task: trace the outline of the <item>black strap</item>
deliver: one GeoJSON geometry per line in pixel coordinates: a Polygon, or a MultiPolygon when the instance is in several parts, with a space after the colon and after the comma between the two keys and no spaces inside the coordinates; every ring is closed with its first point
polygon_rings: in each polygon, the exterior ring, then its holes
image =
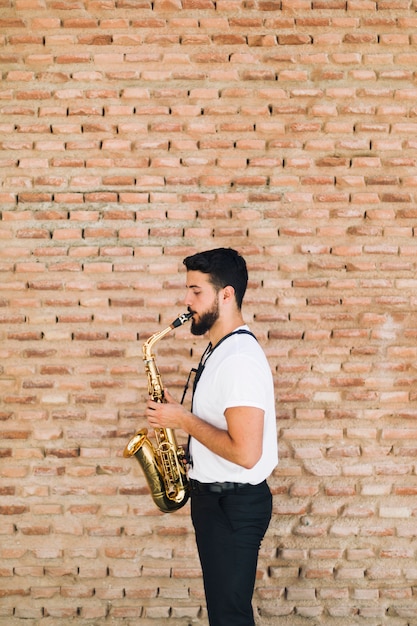
{"type": "Polygon", "coordinates": [[[193,385],[193,396],[195,391],[197,384],[201,376],[205,366],[207,360],[218,346],[225,340],[232,335],[237,334],[247,334],[252,336],[256,340],[257,340],[256,336],[250,331],[245,329],[239,329],[226,335],[218,342],[213,349],[212,346],[211,341],[207,346],[201,357],[199,364],[197,368],[192,368],[189,373],[182,395],[181,404],[183,404],[184,400],[190,384],[190,380],[193,373],[195,374],[193,385]]]}
{"type": "MultiPolygon", "coordinates": [[[[192,373],[195,373],[193,384],[193,392],[191,404],[191,412],[193,409],[193,400],[196,388],[203,372],[208,358],[212,355],[216,348],[220,346],[221,343],[231,336],[237,334],[246,334],[252,336],[257,341],[256,336],[251,331],[244,329],[238,329],[224,336],[213,348],[211,342],[208,345],[203,353],[197,368],[192,368],[187,379],[182,398],[181,403],[182,404],[189,386],[190,377],[192,373]]],[[[191,435],[188,436],[187,455],[187,461],[191,468],[193,464],[189,449],[190,445],[191,435]]]]}
{"type": "Polygon", "coordinates": [[[193,395],[194,395],[197,385],[200,379],[208,359],[219,346],[228,338],[233,335],[240,334],[245,334],[250,335],[256,340],[257,340],[255,336],[251,331],[244,329],[239,329],[230,333],[229,333],[222,338],[213,348],[211,343],[209,343],[202,356],[199,363],[195,376],[193,386],[193,395]]]}

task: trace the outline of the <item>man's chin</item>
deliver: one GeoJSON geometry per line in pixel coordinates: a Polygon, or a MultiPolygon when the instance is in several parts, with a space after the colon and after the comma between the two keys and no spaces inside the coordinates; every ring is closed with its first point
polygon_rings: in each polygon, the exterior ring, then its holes
{"type": "Polygon", "coordinates": [[[190,329],[192,335],[193,334],[195,336],[200,336],[204,335],[207,331],[207,330],[200,327],[193,322],[190,329]]]}
{"type": "Polygon", "coordinates": [[[193,318],[191,329],[191,333],[195,335],[203,335],[210,331],[210,330],[219,317],[218,306],[215,306],[210,310],[202,314],[198,315],[198,321],[193,318]]]}

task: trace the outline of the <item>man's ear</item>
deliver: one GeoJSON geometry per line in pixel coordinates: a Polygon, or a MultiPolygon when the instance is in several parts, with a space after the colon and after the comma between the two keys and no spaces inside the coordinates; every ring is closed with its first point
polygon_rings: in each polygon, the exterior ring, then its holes
{"type": "Polygon", "coordinates": [[[233,299],[234,301],[235,297],[235,290],[230,284],[223,289],[223,297],[224,301],[233,299]]]}

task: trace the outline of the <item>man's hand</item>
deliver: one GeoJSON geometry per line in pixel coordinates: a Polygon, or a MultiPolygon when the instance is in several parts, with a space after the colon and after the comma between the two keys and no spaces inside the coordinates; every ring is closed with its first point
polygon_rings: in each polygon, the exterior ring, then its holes
{"type": "Polygon", "coordinates": [[[190,414],[165,388],[164,393],[165,402],[156,402],[151,399],[148,400],[145,415],[147,417],[149,425],[153,428],[157,428],[184,429],[184,418],[190,414]]]}

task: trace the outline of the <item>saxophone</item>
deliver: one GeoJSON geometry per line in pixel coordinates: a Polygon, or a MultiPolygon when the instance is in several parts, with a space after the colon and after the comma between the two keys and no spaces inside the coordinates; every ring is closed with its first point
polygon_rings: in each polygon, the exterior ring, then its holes
{"type": "MultiPolygon", "coordinates": [[[[128,457],[135,456],[142,468],[149,486],[154,503],[164,513],[172,512],[180,508],[187,502],[189,495],[189,482],[186,472],[186,457],[184,449],[177,444],[174,430],[166,428],[155,428],[156,448],[147,437],[148,430],[145,428],[138,431],[130,440],[124,449],[123,456],[128,457]]],[[[148,391],[153,400],[159,402],[164,402],[164,390],[161,378],[152,349],[155,343],[161,339],[173,329],[182,325],[192,318],[192,313],[184,313],[177,318],[165,329],[152,335],[143,345],[143,358],[148,379],[148,391]]]]}

